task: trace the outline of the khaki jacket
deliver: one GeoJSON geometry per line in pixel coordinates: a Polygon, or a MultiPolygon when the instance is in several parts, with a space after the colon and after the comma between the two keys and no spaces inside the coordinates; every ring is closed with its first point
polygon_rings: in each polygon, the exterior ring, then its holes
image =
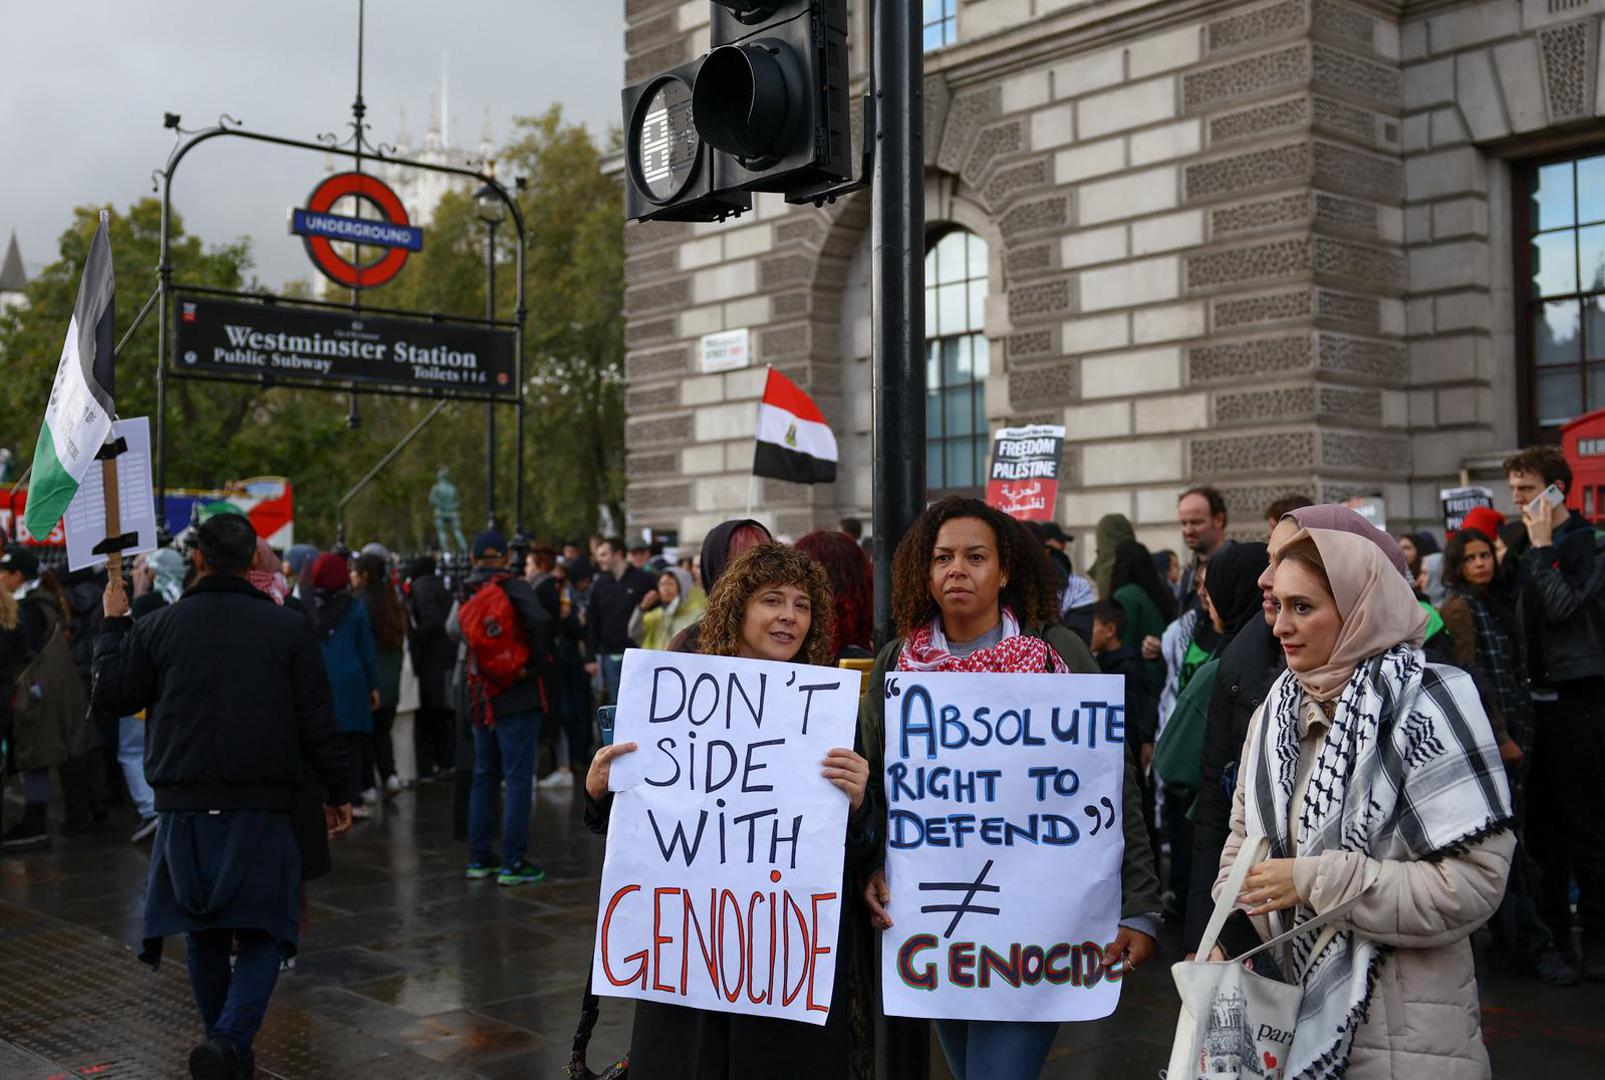
{"type": "MultiPolygon", "coordinates": [[[[1295,857],[1294,881],[1301,900],[1319,914],[1361,893],[1369,862],[1377,865],[1378,875],[1372,888],[1338,924],[1395,949],[1381,967],[1369,1006],[1369,1016],[1357,1032],[1346,1080],[1484,1080],[1492,1074],[1480,1029],[1480,1010],[1470,935],[1491,916],[1502,896],[1516,840],[1508,829],[1477,842],[1459,854],[1437,861],[1372,860],[1363,854],[1337,851],[1295,857]]],[[[1299,779],[1289,805],[1298,808],[1326,721],[1316,704],[1308,703],[1301,724],[1299,779]]],[[[1230,826],[1214,891],[1217,897],[1246,835],[1243,784],[1237,784],[1230,826]]],[[[1264,717],[1263,705],[1249,726],[1246,743],[1251,744],[1264,717]]],[[[1268,919],[1254,921],[1263,938],[1272,936],[1268,919]]]]}

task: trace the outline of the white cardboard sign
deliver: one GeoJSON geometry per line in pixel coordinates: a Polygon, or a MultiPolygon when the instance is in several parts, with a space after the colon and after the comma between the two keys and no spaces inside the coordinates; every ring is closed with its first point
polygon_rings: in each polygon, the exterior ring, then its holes
{"type": "Polygon", "coordinates": [[[858,707],[858,675],[835,668],[635,649],[625,653],[615,725],[615,742],[637,741],[640,749],[615,760],[609,781],[614,796],[601,888],[591,984],[598,994],[824,1024],[831,1006],[842,903],[862,901],[842,895],[848,797],[819,774],[828,750],[852,747],[858,707]]]}
{"type": "MultiPolygon", "coordinates": [[[[139,543],[121,552],[128,566],[135,555],[154,551],[157,546],[157,524],[153,494],[149,420],[146,416],[114,421],[111,434],[126,440],[127,450],[117,457],[117,484],[119,495],[119,533],[136,533],[139,543]]],[[[105,554],[95,554],[92,549],[107,539],[107,527],[103,475],[99,462],[87,470],[63,516],[69,571],[76,571],[85,567],[103,565],[108,561],[105,554]]]]}
{"type": "Polygon", "coordinates": [[[889,673],[885,685],[885,787],[888,806],[886,867],[894,926],[882,934],[882,996],[887,1014],[936,1018],[1029,1021],[1091,1020],[1109,1016],[1118,1004],[1121,984],[1104,969],[1103,947],[1115,939],[1120,912],[1123,839],[1121,813],[1126,751],[1123,677],[1106,675],[926,673],[889,673]]]}

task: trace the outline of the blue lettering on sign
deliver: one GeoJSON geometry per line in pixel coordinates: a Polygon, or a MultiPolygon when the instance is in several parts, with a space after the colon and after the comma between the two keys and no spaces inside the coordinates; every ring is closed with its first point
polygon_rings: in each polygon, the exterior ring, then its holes
{"type": "Polygon", "coordinates": [[[414,252],[421,251],[423,244],[423,229],[378,219],[364,219],[298,209],[293,209],[289,230],[296,235],[322,237],[330,240],[391,248],[402,248],[414,252]]]}

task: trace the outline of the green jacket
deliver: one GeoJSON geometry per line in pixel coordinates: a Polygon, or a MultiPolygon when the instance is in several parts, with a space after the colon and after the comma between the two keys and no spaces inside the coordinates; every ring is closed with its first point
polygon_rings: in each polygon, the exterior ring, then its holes
{"type": "MultiPolygon", "coordinates": [[[[1115,591],[1112,598],[1126,611],[1128,620],[1124,641],[1140,650],[1144,638],[1148,636],[1163,638],[1167,623],[1147,592],[1139,584],[1129,583],[1115,591]]],[[[1144,660],[1149,692],[1157,699],[1163,690],[1168,673],[1164,659],[1144,660]]]]}
{"type": "MultiPolygon", "coordinates": [[[[859,722],[859,743],[871,766],[865,808],[874,810],[870,820],[877,822],[876,840],[862,869],[865,877],[884,864],[885,823],[888,808],[884,787],[884,683],[887,671],[893,669],[903,640],[897,639],[882,648],[870,673],[867,690],[861,699],[859,722]]],[[[1134,754],[1126,754],[1122,817],[1124,833],[1121,919],[1160,911],[1163,905],[1153,856],[1144,822],[1134,754]]],[[[1079,637],[1062,624],[1027,631],[1030,635],[1048,641],[1072,673],[1099,674],[1099,667],[1079,637]]]]}

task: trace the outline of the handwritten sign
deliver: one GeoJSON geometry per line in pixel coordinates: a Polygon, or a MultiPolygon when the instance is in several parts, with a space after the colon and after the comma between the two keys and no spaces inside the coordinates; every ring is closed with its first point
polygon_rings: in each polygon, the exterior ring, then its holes
{"type": "Polygon", "coordinates": [[[820,775],[823,758],[832,747],[852,747],[858,706],[858,678],[837,669],[731,658],[631,650],[624,655],[614,741],[636,741],[641,749],[614,762],[609,783],[615,794],[602,879],[592,981],[597,993],[824,1024],[831,1005],[842,903],[847,796],[820,775]]]}
{"type": "Polygon", "coordinates": [[[1123,840],[1121,813],[1126,750],[1123,677],[1104,675],[946,673],[890,673],[885,683],[885,788],[888,805],[886,868],[894,926],[882,934],[883,1000],[887,1014],[938,1018],[1034,1021],[1092,1020],[1110,1015],[1119,1001],[1119,980],[1105,968],[1103,947],[1115,938],[1120,911],[1123,840]]]}
{"type": "Polygon", "coordinates": [[[1052,520],[1055,516],[1058,474],[1066,428],[1062,426],[1037,425],[1026,427],[1000,429],[995,433],[986,502],[1021,520],[1052,520]]]}

